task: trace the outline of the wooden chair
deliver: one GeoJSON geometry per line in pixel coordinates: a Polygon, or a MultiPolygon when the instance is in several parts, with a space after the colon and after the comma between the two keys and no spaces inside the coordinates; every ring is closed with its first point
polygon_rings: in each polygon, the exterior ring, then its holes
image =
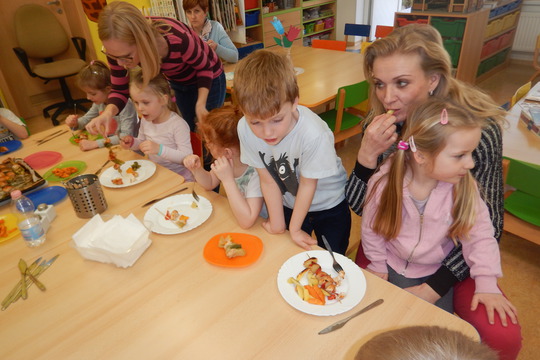
{"type": "Polygon", "coordinates": [[[505,158],[503,161],[503,175],[506,185],[514,189],[506,191],[505,196],[505,202],[504,225],[503,230],[540,245],[540,188],[537,181],[540,177],[540,166],[512,159],[505,158]]]}
{"type": "MultiPolygon", "coordinates": [[[[371,29],[371,25],[358,24],[354,24],[348,23],[349,24],[345,24],[344,30],[344,34],[345,36],[344,40],[348,45],[348,37],[351,36],[357,36],[361,37],[361,43],[362,45],[367,42],[369,43],[369,38],[371,29]]],[[[354,50],[349,50],[352,51],[354,50]]]]}
{"type": "Polygon", "coordinates": [[[519,88],[517,89],[515,93],[512,97],[510,103],[510,108],[514,106],[518,101],[528,93],[531,88],[532,84],[530,80],[529,82],[523,85],[519,88]]]}
{"type": "Polygon", "coordinates": [[[539,76],[540,76],[540,64],[539,60],[540,54],[540,35],[538,35],[537,38],[536,43],[533,60],[533,66],[536,70],[535,74],[531,77],[530,82],[533,83],[535,79],[539,76]]]}
{"type": "Polygon", "coordinates": [[[334,142],[338,143],[346,139],[362,132],[362,126],[361,121],[365,118],[353,106],[368,100],[369,96],[369,85],[367,81],[362,82],[342,87],[338,89],[336,100],[336,105],[335,109],[327,111],[319,115],[328,125],[334,134],[334,142]]]}
{"type": "Polygon", "coordinates": [[[376,27],[375,34],[375,38],[378,39],[383,38],[389,35],[393,30],[394,29],[393,26],[377,25],[376,27]]]}
{"type": "Polygon", "coordinates": [[[345,51],[346,49],[346,41],[330,40],[313,39],[312,42],[312,47],[314,48],[327,49],[332,50],[345,51]]]}

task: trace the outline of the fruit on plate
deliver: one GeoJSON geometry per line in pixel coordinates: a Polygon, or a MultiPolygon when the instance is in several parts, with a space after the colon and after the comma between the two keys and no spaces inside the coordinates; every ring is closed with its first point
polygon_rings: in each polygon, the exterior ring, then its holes
{"type": "Polygon", "coordinates": [[[305,268],[295,277],[291,277],[288,279],[288,283],[293,284],[298,295],[302,300],[315,305],[325,305],[327,300],[342,300],[346,295],[337,292],[337,287],[340,285],[341,277],[332,278],[329,274],[323,271],[318,263],[318,259],[314,257],[311,257],[303,263],[305,268]],[[304,286],[301,282],[305,276],[307,282],[304,286]]]}
{"type": "Polygon", "coordinates": [[[220,248],[224,248],[225,252],[225,254],[228,258],[232,258],[240,256],[245,256],[246,254],[245,249],[242,248],[242,245],[234,242],[233,241],[230,235],[226,235],[228,236],[221,236],[219,240],[218,245],[220,248]]]}

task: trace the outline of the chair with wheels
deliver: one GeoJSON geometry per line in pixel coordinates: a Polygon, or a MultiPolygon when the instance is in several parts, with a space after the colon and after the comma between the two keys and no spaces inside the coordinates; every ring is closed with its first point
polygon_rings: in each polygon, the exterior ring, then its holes
{"type": "Polygon", "coordinates": [[[369,85],[367,81],[362,82],[342,87],[338,89],[336,100],[336,105],[335,109],[324,112],[319,115],[328,125],[334,134],[334,142],[337,144],[353,136],[362,132],[362,124],[365,114],[361,114],[354,106],[369,100],[369,85]]]}
{"type": "Polygon", "coordinates": [[[317,48],[333,50],[341,51],[345,51],[346,49],[346,41],[331,40],[313,39],[312,42],[312,48],[317,48]]]}
{"type": "Polygon", "coordinates": [[[64,110],[80,109],[85,112],[89,110],[80,104],[90,102],[86,99],[73,99],[66,82],[66,78],[77,74],[85,65],[86,42],[85,38],[75,37],[71,38],[79,57],[59,60],[54,60],[54,57],[60,56],[69,49],[69,38],[65,30],[52,12],[43,6],[32,4],[20,6],[15,12],[14,21],[16,38],[19,46],[13,49],[16,55],[30,76],[42,79],[47,83],[52,80],[58,80],[60,84],[64,101],[49,106],[42,110],[45,118],[50,117],[49,111],[56,109],[52,117],[53,125],[59,125],[57,118],[64,110]],[[31,64],[30,59],[39,59],[45,62],[35,65],[31,64]]]}
{"type": "MultiPolygon", "coordinates": [[[[369,43],[369,38],[371,29],[370,25],[359,24],[355,24],[347,23],[349,24],[345,24],[344,31],[345,39],[344,39],[347,44],[348,42],[348,37],[351,36],[357,36],[361,37],[362,45],[365,43],[369,43]]],[[[351,50],[349,51],[353,51],[355,50],[351,50]]]]}

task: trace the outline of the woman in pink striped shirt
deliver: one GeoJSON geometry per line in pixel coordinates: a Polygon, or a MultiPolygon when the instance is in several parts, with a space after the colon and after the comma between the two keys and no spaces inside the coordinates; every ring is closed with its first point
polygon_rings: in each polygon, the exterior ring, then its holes
{"type": "Polygon", "coordinates": [[[153,17],[147,18],[133,5],[123,1],[115,1],[106,6],[100,15],[98,23],[98,34],[103,43],[102,51],[107,57],[111,71],[112,90],[109,96],[108,105],[101,115],[93,119],[87,126],[88,132],[99,133],[108,129],[113,116],[121,111],[129,98],[129,69],[141,66],[145,84],[160,73],[166,77],[175,92],[176,102],[185,120],[194,132],[196,119],[203,119],[210,109],[221,107],[224,101],[226,86],[226,81],[222,65],[216,53],[186,25],[174,19],[163,17],[153,17]]]}

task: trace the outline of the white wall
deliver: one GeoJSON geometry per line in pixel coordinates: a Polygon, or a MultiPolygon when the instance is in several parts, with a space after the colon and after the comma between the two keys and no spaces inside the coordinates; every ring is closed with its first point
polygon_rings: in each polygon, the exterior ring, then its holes
{"type": "Polygon", "coordinates": [[[354,23],[363,24],[367,23],[365,20],[365,3],[370,1],[368,0],[337,0],[336,7],[337,5],[336,28],[336,40],[344,40],[344,25],[347,23],[354,23]]]}

